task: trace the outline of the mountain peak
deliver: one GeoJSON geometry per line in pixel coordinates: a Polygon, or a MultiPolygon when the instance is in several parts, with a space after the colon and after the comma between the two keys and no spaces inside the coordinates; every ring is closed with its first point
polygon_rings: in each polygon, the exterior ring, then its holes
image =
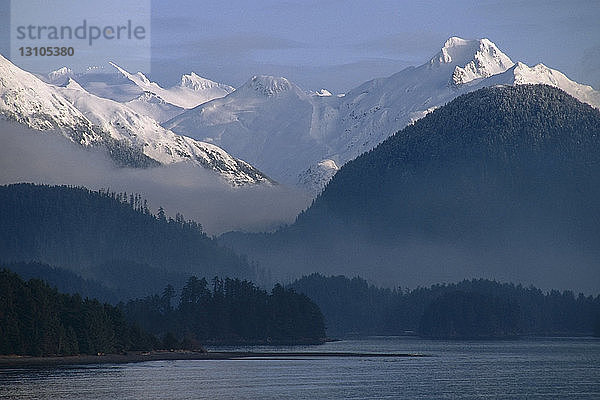
{"type": "Polygon", "coordinates": [[[63,67],[53,71],[47,74],[48,81],[53,84],[60,86],[68,82],[69,79],[75,76],[74,72],[69,68],[63,65],[63,67]]]}
{"type": "Polygon", "coordinates": [[[67,80],[65,85],[63,86],[69,89],[79,90],[87,93],[87,91],[76,81],[72,78],[70,76],[67,80]]]}
{"type": "Polygon", "coordinates": [[[153,84],[156,85],[155,83],[150,81],[142,72],[138,71],[137,73],[133,74],[127,71],[116,64],[112,62],[108,63],[115,68],[123,75],[134,83],[139,85],[141,84],[145,85],[149,85],[153,84]]]}
{"type": "Polygon", "coordinates": [[[257,76],[254,76],[243,85],[241,89],[248,91],[258,92],[262,95],[269,97],[292,90],[294,86],[287,78],[262,75],[257,76]]]}
{"type": "Polygon", "coordinates": [[[498,49],[496,45],[488,39],[468,40],[457,37],[451,37],[444,44],[441,50],[430,61],[430,65],[436,66],[445,65],[453,65],[454,69],[450,83],[456,86],[470,82],[477,79],[484,78],[503,72],[515,65],[508,56],[498,49]]]}
{"type": "Polygon", "coordinates": [[[202,77],[193,72],[189,73],[191,74],[186,74],[182,75],[181,80],[180,86],[194,90],[202,90],[214,87],[218,87],[221,85],[218,83],[202,77]]]}

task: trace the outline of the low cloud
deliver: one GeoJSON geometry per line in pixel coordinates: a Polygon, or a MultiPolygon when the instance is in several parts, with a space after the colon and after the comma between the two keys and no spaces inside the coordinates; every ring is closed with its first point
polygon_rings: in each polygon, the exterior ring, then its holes
{"type": "Polygon", "coordinates": [[[139,193],[148,200],[150,208],[155,212],[161,205],[170,216],[178,212],[201,223],[207,233],[215,235],[232,230],[255,231],[272,230],[284,224],[293,222],[296,215],[310,204],[310,197],[295,189],[282,186],[267,187],[259,186],[232,188],[211,172],[195,166],[181,164],[148,169],[117,168],[103,151],[84,149],[56,133],[37,132],[6,121],[0,121],[0,184],[27,182],[58,185],[62,184],[82,186],[95,190],[103,188],[116,192],[139,193]]]}

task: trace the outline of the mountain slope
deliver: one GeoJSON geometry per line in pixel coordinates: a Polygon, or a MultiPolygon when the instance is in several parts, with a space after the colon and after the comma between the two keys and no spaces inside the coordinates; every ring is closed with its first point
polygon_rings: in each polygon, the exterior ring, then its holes
{"type": "Polygon", "coordinates": [[[218,244],[202,232],[201,226],[178,215],[175,220],[167,220],[163,214],[151,215],[140,196],[88,191],[87,189],[62,186],[46,186],[27,184],[0,186],[0,260],[7,262],[36,261],[71,270],[88,279],[93,279],[112,289],[117,290],[123,299],[129,297],[124,293],[129,286],[129,296],[146,295],[170,283],[174,285],[183,283],[182,277],[192,275],[211,277],[216,276],[236,276],[254,279],[254,269],[243,259],[218,244]]]}
{"type": "Polygon", "coordinates": [[[216,144],[237,157],[243,158],[279,181],[289,184],[309,184],[309,188],[317,193],[332,174],[323,174],[320,183],[310,179],[323,161],[330,160],[339,166],[370,150],[397,131],[462,94],[498,84],[533,84],[542,83],[559,87],[575,97],[596,107],[600,107],[600,93],[587,86],[571,81],[559,72],[542,66],[530,68],[521,63],[516,64],[493,43],[487,39],[469,40],[453,37],[446,41],[438,53],[422,66],[408,68],[389,77],[374,79],[358,86],[341,97],[308,95],[283,78],[279,78],[280,87],[289,87],[293,96],[273,95],[266,100],[260,90],[245,90],[258,80],[274,82],[276,77],[255,77],[239,89],[254,96],[238,96],[235,92],[221,99],[201,105],[166,122],[164,126],[178,133],[216,144]]]}
{"type": "Polygon", "coordinates": [[[140,148],[149,157],[163,164],[170,164],[180,162],[190,162],[217,172],[229,182],[236,186],[251,183],[268,183],[270,180],[246,162],[234,158],[216,146],[196,141],[189,138],[177,135],[163,128],[152,118],[137,113],[120,103],[92,95],[71,79],[65,88],[58,88],[61,93],[91,121],[105,131],[109,133],[111,137],[132,147],[140,148]]]}
{"type": "Polygon", "coordinates": [[[484,89],[461,96],[399,132],[371,151],[344,165],[309,209],[299,216],[295,224],[272,235],[229,235],[222,238],[239,252],[252,256],[278,276],[288,277],[316,271],[330,273],[358,274],[382,282],[394,281],[410,286],[474,277],[486,277],[550,287],[577,288],[593,292],[600,284],[597,260],[600,255],[600,207],[597,201],[600,192],[600,111],[578,101],[560,90],[547,86],[518,85],[484,89]]]}
{"type": "Polygon", "coordinates": [[[7,120],[11,120],[39,131],[58,131],[66,137],[84,147],[104,147],[115,161],[120,165],[134,167],[145,167],[184,162],[189,162],[200,167],[214,171],[225,181],[234,186],[265,183],[269,184],[271,180],[246,162],[234,158],[216,146],[177,135],[163,128],[152,118],[137,113],[125,105],[112,100],[99,97],[88,92],[70,77],[65,87],[59,87],[44,83],[33,75],[20,69],[0,55],[0,118],[7,120]]]}
{"type": "Polygon", "coordinates": [[[254,165],[261,170],[270,171],[272,177],[279,182],[290,184],[296,183],[298,172],[303,170],[306,165],[321,161],[320,157],[326,150],[320,142],[311,136],[311,123],[313,116],[313,98],[287,79],[268,76],[254,76],[234,92],[221,99],[216,99],[190,110],[163,124],[167,129],[229,149],[231,153],[243,159],[252,160],[254,165]]]}
{"type": "Polygon", "coordinates": [[[31,74],[20,69],[11,63],[0,54],[0,115],[3,119],[12,120],[37,130],[59,130],[76,142],[82,145],[91,145],[102,140],[101,133],[96,131],[91,123],[86,117],[61,95],[55,87],[46,84],[31,74]]]}
{"type": "Polygon", "coordinates": [[[163,100],[160,96],[150,92],[144,92],[137,97],[124,103],[126,105],[137,113],[151,117],[158,122],[161,123],[171,119],[184,112],[184,108],[176,106],[163,100]]]}

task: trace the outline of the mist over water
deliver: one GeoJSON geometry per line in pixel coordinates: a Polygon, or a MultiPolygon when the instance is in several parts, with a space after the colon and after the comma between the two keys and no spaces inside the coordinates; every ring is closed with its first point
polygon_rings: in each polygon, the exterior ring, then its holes
{"type": "Polygon", "coordinates": [[[201,223],[208,234],[214,235],[232,230],[253,231],[266,231],[275,229],[281,225],[293,222],[297,214],[310,204],[310,196],[295,189],[279,185],[270,187],[256,186],[233,188],[219,179],[216,174],[198,167],[182,164],[146,169],[117,168],[101,149],[84,149],[56,133],[33,131],[10,122],[0,121],[0,184],[24,182],[84,186],[92,190],[109,189],[114,192],[139,193],[148,200],[150,209],[155,212],[161,205],[171,217],[180,212],[187,218],[201,223]]]}

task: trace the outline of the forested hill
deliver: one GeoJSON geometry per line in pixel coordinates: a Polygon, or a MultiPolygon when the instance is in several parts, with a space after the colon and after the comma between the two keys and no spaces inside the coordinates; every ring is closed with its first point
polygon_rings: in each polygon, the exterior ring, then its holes
{"type": "MultiPolygon", "coordinates": [[[[431,218],[433,223],[421,229],[427,233],[474,229],[477,217],[485,219],[486,215],[468,215],[464,207],[485,199],[487,207],[506,207],[506,200],[520,200],[518,206],[534,198],[552,194],[564,197],[562,189],[591,182],[589,178],[598,178],[600,169],[600,111],[580,102],[559,89],[543,85],[525,85],[484,89],[462,96],[394,135],[373,150],[344,165],[314,204],[299,220],[300,225],[313,215],[342,216],[368,224],[373,230],[399,232],[414,228],[415,221],[407,216],[421,210],[418,220],[431,218]],[[574,182],[555,181],[556,177],[578,179],[574,182]],[[451,211],[459,212],[463,222],[450,215],[451,211]]],[[[493,209],[486,213],[490,216],[497,210],[493,209]]]]}
{"type": "Polygon", "coordinates": [[[559,89],[542,85],[486,88],[461,96],[392,136],[376,148],[343,166],[311,207],[299,216],[295,224],[272,235],[227,235],[222,239],[239,252],[248,255],[276,273],[276,267],[285,268],[283,276],[317,271],[338,274],[359,274],[377,282],[400,282],[412,287],[481,276],[551,288],[569,288],[595,293],[600,285],[600,273],[597,262],[600,251],[600,158],[600,111],[578,101],[559,89]]]}
{"type": "MultiPolygon", "coordinates": [[[[84,277],[94,279],[110,288],[120,288],[147,286],[146,295],[158,290],[168,283],[182,285],[186,277],[191,275],[254,278],[253,268],[244,260],[203,233],[201,226],[193,221],[187,221],[179,214],[175,219],[167,218],[162,210],[155,215],[150,212],[140,196],[88,190],[84,188],[27,184],[0,186],[0,262],[36,261],[71,270],[84,277]]],[[[143,295],[138,291],[122,298],[143,295]]]]}

